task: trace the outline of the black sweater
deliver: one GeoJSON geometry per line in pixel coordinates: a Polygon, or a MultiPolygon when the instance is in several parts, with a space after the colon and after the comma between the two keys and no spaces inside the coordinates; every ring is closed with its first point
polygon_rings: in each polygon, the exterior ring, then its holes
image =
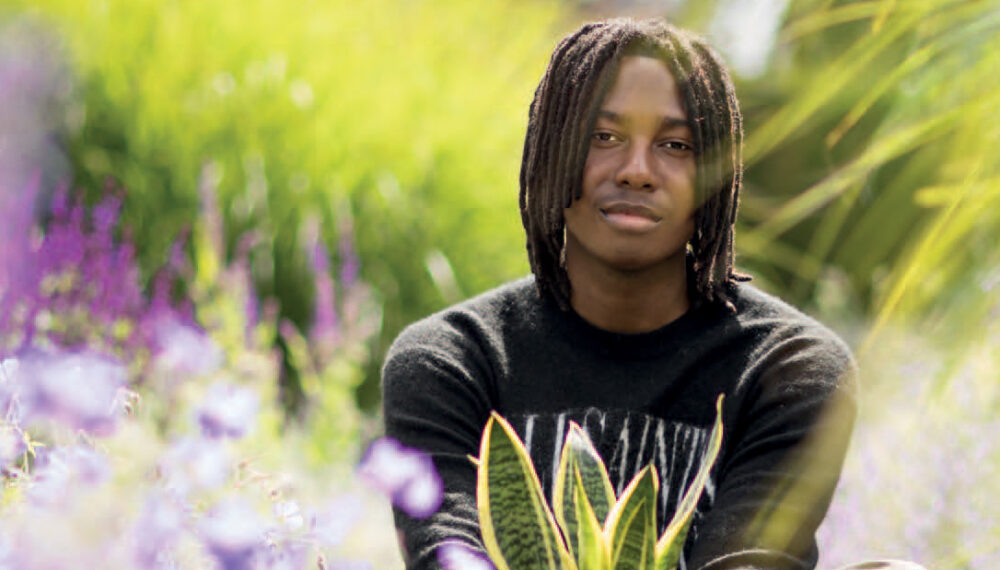
{"type": "Polygon", "coordinates": [[[431,453],[445,484],[445,500],[438,514],[420,522],[396,512],[410,569],[438,568],[434,550],[443,541],[456,539],[482,550],[475,500],[475,470],[467,456],[478,454],[480,436],[492,409],[511,421],[528,448],[546,494],[551,498],[553,475],[569,419],[585,427],[606,463],[617,494],[646,463],[654,462],[662,482],[658,519],[662,530],[700,463],[719,393],[725,393],[723,448],[697,509],[680,568],[812,569],[816,563],[815,531],[825,513],[841,467],[856,410],[853,360],[846,345],[825,327],[786,304],[746,284],[736,284],[735,315],[714,304],[693,309],[660,329],[643,334],[619,334],[596,328],[574,312],[561,312],[553,301],[538,296],[531,276],[508,284],[414,323],[401,333],[390,350],[382,374],[386,435],[431,453]]]}

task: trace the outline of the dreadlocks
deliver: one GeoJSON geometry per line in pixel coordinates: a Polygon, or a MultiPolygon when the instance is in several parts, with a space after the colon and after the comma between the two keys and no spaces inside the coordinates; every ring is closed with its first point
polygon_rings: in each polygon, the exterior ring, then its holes
{"type": "Polygon", "coordinates": [[[571,285],[560,260],[565,243],[563,210],[582,195],[582,176],[599,107],[615,80],[622,57],[629,55],[651,56],[665,62],[678,84],[688,117],[696,159],[696,195],[695,230],[688,246],[695,296],[691,303],[718,302],[732,308],[729,287],[733,281],[750,279],[734,270],[733,232],[742,177],[742,119],[733,84],[721,59],[700,39],[661,20],[617,19],[586,24],[559,43],[537,88],[530,109],[520,174],[520,210],[526,234],[529,259],[540,294],[551,294],[564,310],[570,307],[571,285]]]}

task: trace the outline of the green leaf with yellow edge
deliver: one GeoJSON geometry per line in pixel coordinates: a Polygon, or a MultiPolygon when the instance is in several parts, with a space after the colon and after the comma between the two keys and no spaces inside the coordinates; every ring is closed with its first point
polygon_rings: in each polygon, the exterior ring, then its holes
{"type": "Polygon", "coordinates": [[[708,440],[707,447],[699,470],[694,480],[685,493],[675,513],[673,518],[656,544],[656,559],[655,570],[672,570],[677,566],[681,550],[683,547],[695,508],[707,482],[712,468],[719,454],[723,435],[722,414],[722,406],[724,399],[724,395],[720,393],[716,403],[716,419],[708,440]]]}
{"type": "Polygon", "coordinates": [[[570,421],[570,427],[563,447],[557,472],[553,500],[553,505],[556,518],[568,540],[571,552],[578,552],[577,535],[576,478],[574,472],[579,471],[584,493],[600,524],[603,525],[615,500],[614,492],[604,464],[589,438],[579,425],[570,421]]]}
{"type": "Polygon", "coordinates": [[[647,465],[633,479],[626,488],[611,511],[605,524],[604,533],[605,539],[610,549],[612,570],[653,570],[655,558],[656,532],[656,510],[659,479],[655,467],[647,465]]]}
{"type": "Polygon", "coordinates": [[[602,526],[588,498],[582,478],[581,472],[578,466],[574,466],[573,471],[575,501],[573,501],[577,523],[573,544],[579,570],[610,570],[610,552],[604,536],[602,526]]]}
{"type": "Polygon", "coordinates": [[[526,449],[509,423],[494,411],[487,422],[481,442],[477,480],[477,498],[481,531],[487,551],[497,570],[576,570],[576,565],[563,542],[562,537],[544,497],[538,478],[526,449]]]}

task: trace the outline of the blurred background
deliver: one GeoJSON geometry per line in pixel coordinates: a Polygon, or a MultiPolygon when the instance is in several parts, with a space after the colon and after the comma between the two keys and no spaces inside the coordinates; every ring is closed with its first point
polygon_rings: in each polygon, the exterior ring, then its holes
{"type": "Polygon", "coordinates": [[[378,435],[378,369],[390,341],[408,322],[528,272],[517,204],[517,179],[528,105],[555,42],[585,20],[611,15],[662,16],[706,36],[730,64],[746,119],[746,179],[737,231],[738,264],[762,286],[831,325],[854,347],[862,368],[862,414],[835,503],[821,533],[822,568],[873,557],[907,558],[940,569],[992,569],[1000,565],[1000,444],[996,440],[1000,403],[1000,0],[495,0],[301,0],[3,0],[0,4],[0,187],[9,198],[35,187],[25,207],[42,226],[54,216],[52,202],[66,186],[90,206],[113,194],[121,199],[119,239],[134,244],[135,280],[146,291],[170,259],[187,268],[170,294],[188,302],[206,330],[230,330],[241,319],[268,324],[254,329],[256,347],[278,351],[273,397],[281,401],[286,426],[324,412],[353,420],[309,428],[317,460],[354,462],[358,446],[327,447],[330,440],[365,441],[378,435]],[[226,280],[234,266],[247,278],[237,288],[226,280]]]}

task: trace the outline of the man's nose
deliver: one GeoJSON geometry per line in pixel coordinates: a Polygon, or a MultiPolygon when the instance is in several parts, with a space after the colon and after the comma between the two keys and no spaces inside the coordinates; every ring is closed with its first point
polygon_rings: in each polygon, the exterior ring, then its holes
{"type": "Polygon", "coordinates": [[[629,148],[619,169],[616,177],[618,185],[634,189],[652,190],[655,186],[656,178],[653,169],[651,150],[647,144],[633,144],[629,148]]]}

